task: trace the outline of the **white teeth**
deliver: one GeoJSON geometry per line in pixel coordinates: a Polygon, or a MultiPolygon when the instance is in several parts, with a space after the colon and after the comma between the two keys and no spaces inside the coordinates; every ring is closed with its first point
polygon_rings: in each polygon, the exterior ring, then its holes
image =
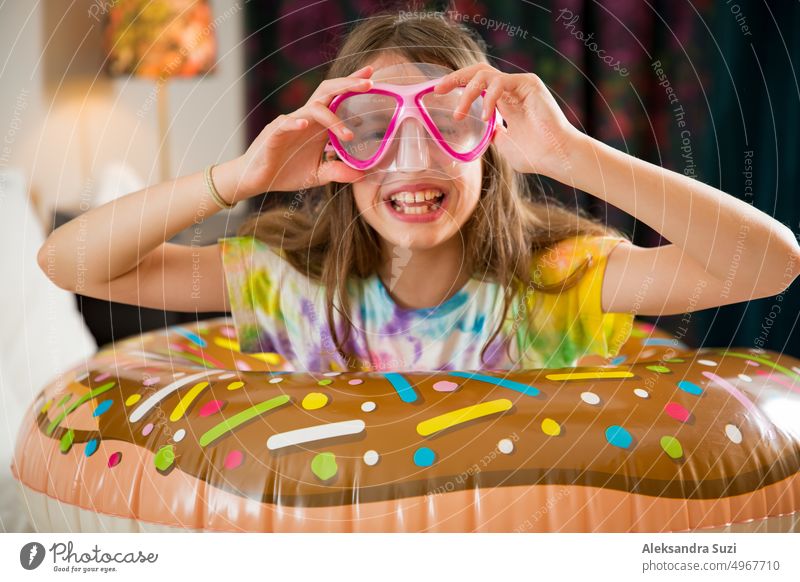
{"type": "Polygon", "coordinates": [[[424,202],[426,198],[425,197],[425,193],[417,192],[415,195],[415,202],[424,202]]]}
{"type": "Polygon", "coordinates": [[[404,214],[424,214],[438,210],[444,197],[444,193],[439,190],[429,189],[416,192],[399,192],[392,194],[389,198],[395,211],[404,214]],[[429,204],[417,205],[422,202],[427,202],[429,204]],[[415,204],[413,207],[407,204],[415,204]]]}

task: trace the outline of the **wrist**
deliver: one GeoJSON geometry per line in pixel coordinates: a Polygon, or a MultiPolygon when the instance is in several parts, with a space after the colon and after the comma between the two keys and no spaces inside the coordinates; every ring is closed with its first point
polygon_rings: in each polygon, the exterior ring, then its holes
{"type": "Polygon", "coordinates": [[[237,157],[222,163],[215,165],[212,171],[212,178],[217,191],[225,203],[232,204],[242,201],[252,196],[249,192],[243,180],[242,165],[241,157],[237,157]]]}
{"type": "Polygon", "coordinates": [[[559,139],[554,140],[553,148],[554,152],[551,167],[545,172],[548,177],[571,186],[575,186],[587,155],[592,155],[592,138],[574,127],[569,127],[559,139]]]}

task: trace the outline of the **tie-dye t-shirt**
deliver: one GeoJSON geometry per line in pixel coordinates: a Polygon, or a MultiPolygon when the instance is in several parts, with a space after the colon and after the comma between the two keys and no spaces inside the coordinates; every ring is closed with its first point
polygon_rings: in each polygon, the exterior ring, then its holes
{"type": "MultiPolygon", "coordinates": [[[[349,317],[352,326],[351,337],[345,345],[350,362],[337,353],[328,327],[325,287],[291,266],[281,254],[261,241],[249,236],[219,239],[232,314],[241,352],[280,352],[299,371],[488,370],[572,366],[585,353],[613,357],[629,336],[634,315],[626,313],[603,313],[601,306],[601,290],[607,255],[623,239],[613,236],[575,236],[538,252],[531,273],[536,284],[556,286],[588,260],[588,265],[573,286],[558,292],[541,291],[529,286],[518,292],[498,334],[481,359],[481,349],[493,333],[502,314],[503,298],[500,284],[472,278],[460,290],[435,308],[409,309],[398,306],[377,273],[368,278],[348,280],[351,306],[349,317]]],[[[342,315],[335,315],[340,339],[344,331],[342,315]]]]}

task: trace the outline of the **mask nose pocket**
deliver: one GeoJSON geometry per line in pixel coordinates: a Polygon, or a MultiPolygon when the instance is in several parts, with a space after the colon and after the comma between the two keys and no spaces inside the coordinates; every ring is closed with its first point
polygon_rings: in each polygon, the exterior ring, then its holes
{"type": "Polygon", "coordinates": [[[402,122],[395,135],[396,147],[395,163],[397,171],[408,172],[417,172],[427,170],[431,164],[429,148],[430,135],[417,119],[407,119],[402,122]]]}

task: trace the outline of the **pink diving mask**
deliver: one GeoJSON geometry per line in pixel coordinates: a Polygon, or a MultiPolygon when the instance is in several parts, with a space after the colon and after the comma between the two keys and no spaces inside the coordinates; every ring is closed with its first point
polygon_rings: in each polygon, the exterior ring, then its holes
{"type": "Polygon", "coordinates": [[[333,150],[342,161],[352,168],[379,175],[389,172],[415,172],[426,171],[456,177],[464,163],[477,159],[485,152],[492,140],[496,128],[502,121],[497,110],[485,121],[481,119],[483,108],[483,94],[474,100],[463,119],[455,120],[453,114],[465,89],[457,87],[445,95],[434,94],[434,88],[442,77],[452,71],[446,67],[425,63],[404,63],[380,69],[373,74],[373,87],[367,92],[349,92],[336,96],[329,106],[341,119],[354,136],[352,140],[342,141],[333,132],[329,131],[330,142],[325,151],[333,150]]]}

